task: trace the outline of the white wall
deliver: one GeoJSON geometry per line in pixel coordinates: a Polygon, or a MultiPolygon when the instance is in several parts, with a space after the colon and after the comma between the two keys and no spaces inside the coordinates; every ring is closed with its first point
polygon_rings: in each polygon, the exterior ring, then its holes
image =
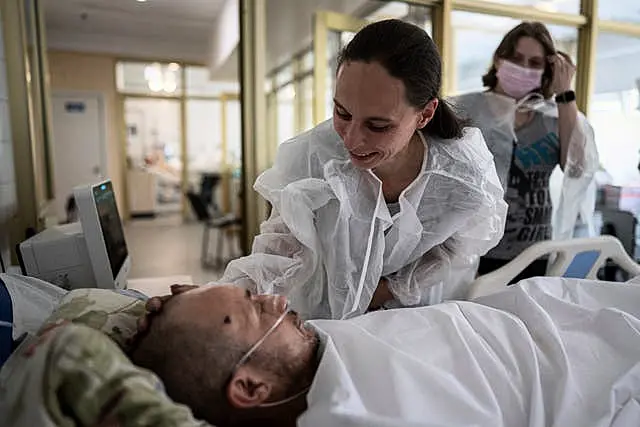
{"type": "Polygon", "coordinates": [[[625,91],[594,95],[591,105],[591,110],[589,118],[594,130],[601,164],[613,179],[613,185],[640,185],[640,173],[637,168],[640,157],[640,112],[637,108],[639,99],[638,90],[629,88],[625,91]]]}
{"type": "MultiPolygon", "coordinates": [[[[267,71],[287,61],[295,54],[311,45],[313,30],[313,17],[316,11],[325,10],[352,15],[369,3],[381,3],[380,1],[358,0],[267,0],[267,71]]],[[[227,78],[237,74],[237,42],[233,52],[224,63],[209,62],[209,66],[215,78],[227,78]]],[[[222,32],[213,37],[224,36],[222,32]]]]}
{"type": "Polygon", "coordinates": [[[239,0],[226,0],[219,15],[216,18],[213,27],[211,42],[211,49],[209,61],[211,71],[215,70],[222,66],[230,57],[236,49],[240,40],[239,5],[239,0]]]}
{"type": "Polygon", "coordinates": [[[640,94],[638,88],[640,76],[640,38],[629,37],[606,33],[600,33],[598,37],[596,60],[594,93],[591,99],[589,118],[594,128],[601,163],[612,177],[615,185],[640,185],[640,173],[637,168],[640,157],[640,94]]]}

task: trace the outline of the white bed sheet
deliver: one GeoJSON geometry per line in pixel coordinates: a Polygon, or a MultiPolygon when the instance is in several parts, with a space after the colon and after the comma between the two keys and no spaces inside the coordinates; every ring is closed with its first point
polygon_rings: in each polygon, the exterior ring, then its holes
{"type": "Polygon", "coordinates": [[[640,426],[640,286],[548,278],[530,280],[474,302],[453,302],[430,307],[379,312],[344,322],[311,321],[325,338],[325,347],[318,373],[308,397],[309,408],[299,421],[299,426],[395,426],[541,426],[640,426]]]}

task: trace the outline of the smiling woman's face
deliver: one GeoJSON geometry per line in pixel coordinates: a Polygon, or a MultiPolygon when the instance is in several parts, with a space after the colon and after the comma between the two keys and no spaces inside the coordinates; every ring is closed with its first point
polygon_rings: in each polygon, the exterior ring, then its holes
{"type": "Polygon", "coordinates": [[[407,101],[404,82],[390,75],[383,66],[376,62],[348,61],[341,66],[337,74],[334,104],[333,120],[335,129],[342,139],[355,166],[364,169],[373,169],[388,162],[407,148],[416,130],[425,126],[427,121],[424,112],[410,105],[407,101]]]}

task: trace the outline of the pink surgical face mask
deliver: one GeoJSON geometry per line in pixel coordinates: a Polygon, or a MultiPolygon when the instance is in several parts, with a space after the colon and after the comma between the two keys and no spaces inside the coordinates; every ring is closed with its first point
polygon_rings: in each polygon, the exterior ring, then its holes
{"type": "Polygon", "coordinates": [[[541,87],[542,78],[544,71],[543,69],[534,69],[523,67],[506,60],[502,60],[501,64],[498,69],[496,74],[501,87],[506,94],[518,100],[537,89],[541,87]]]}

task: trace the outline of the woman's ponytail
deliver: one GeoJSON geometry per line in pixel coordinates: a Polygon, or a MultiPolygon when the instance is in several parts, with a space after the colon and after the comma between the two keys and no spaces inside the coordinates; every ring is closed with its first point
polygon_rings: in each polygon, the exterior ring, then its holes
{"type": "Polygon", "coordinates": [[[438,98],[439,103],[433,117],[425,127],[423,130],[426,135],[431,135],[441,139],[457,139],[462,137],[463,133],[463,129],[467,126],[467,122],[464,120],[455,112],[453,107],[445,100],[438,98]]]}

